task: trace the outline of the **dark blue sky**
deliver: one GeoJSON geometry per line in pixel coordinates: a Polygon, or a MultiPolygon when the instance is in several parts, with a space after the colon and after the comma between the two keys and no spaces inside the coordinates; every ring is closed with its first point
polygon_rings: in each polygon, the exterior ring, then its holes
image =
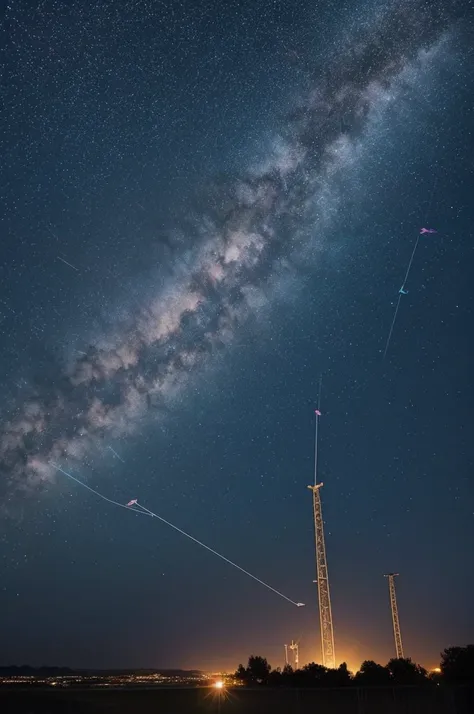
{"type": "Polygon", "coordinates": [[[473,110],[472,3],[366,2],[138,2],[134,3],[17,2],[4,5],[2,20],[3,78],[0,280],[0,379],[4,397],[0,414],[0,480],[1,508],[0,662],[100,667],[172,666],[231,669],[254,652],[281,666],[284,643],[300,637],[300,661],[320,660],[311,494],[315,402],[320,374],[324,374],[319,460],[338,660],[355,667],[368,657],[385,663],[394,653],[385,571],[396,571],[404,652],[426,666],[436,666],[441,648],[474,640],[472,548],[474,539],[471,353],[473,346],[473,110]],[[306,607],[297,609],[159,522],[108,505],[53,468],[52,462],[114,500],[138,500],[306,607]],[[386,359],[382,357],[399,288],[421,225],[438,229],[418,245],[386,359]]]}

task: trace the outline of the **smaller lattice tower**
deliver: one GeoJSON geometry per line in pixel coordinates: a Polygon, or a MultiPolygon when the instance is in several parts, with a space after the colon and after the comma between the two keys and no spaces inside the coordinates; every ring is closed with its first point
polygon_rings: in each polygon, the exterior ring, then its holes
{"type": "Polygon", "coordinates": [[[299,642],[294,642],[293,639],[289,647],[294,653],[294,661],[295,669],[298,669],[299,665],[299,642]]]}
{"type": "Polygon", "coordinates": [[[395,584],[394,577],[400,575],[397,573],[390,573],[383,576],[388,578],[389,586],[389,592],[394,634],[396,654],[396,658],[400,659],[404,657],[402,644],[400,627],[396,595],[395,584]]]}

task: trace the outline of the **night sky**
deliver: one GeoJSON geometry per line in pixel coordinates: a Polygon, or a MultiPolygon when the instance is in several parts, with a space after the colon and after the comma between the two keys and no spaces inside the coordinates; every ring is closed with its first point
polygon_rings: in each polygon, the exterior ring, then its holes
{"type": "Polygon", "coordinates": [[[396,571],[404,653],[429,668],[437,665],[442,648],[474,640],[473,386],[474,56],[473,2],[253,0],[26,1],[2,2],[0,316],[0,563],[0,663],[84,667],[167,667],[233,669],[252,653],[265,655],[273,666],[283,665],[285,643],[300,638],[300,662],[321,661],[311,496],[314,426],[319,377],[323,375],[319,460],[337,656],[354,670],[367,657],[384,663],[395,654],[385,572],[396,571]],[[53,464],[124,505],[132,497],[306,607],[297,608],[158,521],[108,504],[58,471],[53,464]],[[385,360],[383,353],[400,288],[415,241],[423,225],[439,231],[420,239],[385,360]]]}

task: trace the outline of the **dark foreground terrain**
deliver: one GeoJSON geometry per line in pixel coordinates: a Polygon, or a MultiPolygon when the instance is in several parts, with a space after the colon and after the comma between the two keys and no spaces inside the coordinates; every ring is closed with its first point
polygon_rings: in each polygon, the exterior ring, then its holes
{"type": "Polygon", "coordinates": [[[462,687],[451,689],[440,687],[355,688],[333,689],[274,689],[263,687],[259,689],[235,688],[220,694],[214,690],[203,688],[159,688],[143,690],[126,689],[101,691],[79,690],[72,691],[30,690],[0,690],[0,713],[5,714],[204,714],[208,712],[218,712],[222,714],[326,714],[472,714],[474,710],[474,687],[462,687]]]}

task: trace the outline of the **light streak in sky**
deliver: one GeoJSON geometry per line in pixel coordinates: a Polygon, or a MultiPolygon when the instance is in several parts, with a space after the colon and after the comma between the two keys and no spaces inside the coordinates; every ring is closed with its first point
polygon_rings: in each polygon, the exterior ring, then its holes
{"type": "MultiPolygon", "coordinates": [[[[429,228],[421,228],[414,245],[408,264],[401,288],[399,290],[392,321],[383,354],[383,360],[385,360],[391,341],[400,306],[401,302],[403,296],[408,295],[408,291],[406,290],[406,286],[421,236],[428,234],[437,234],[436,230],[429,228]]],[[[431,207],[438,180],[438,176],[436,176],[431,193],[426,214],[425,222],[428,217],[431,207]]]]}
{"type": "Polygon", "coordinates": [[[110,446],[106,447],[123,463],[125,463],[124,459],[110,446]]]}
{"type": "Polygon", "coordinates": [[[79,272],[78,268],[77,268],[67,261],[59,256],[57,256],[57,259],[61,261],[65,264],[72,268],[76,271],[79,272]]]}
{"type": "Polygon", "coordinates": [[[121,503],[107,497],[78,479],[63,469],[55,463],[51,462],[52,467],[107,502],[113,505],[160,520],[163,523],[219,558],[257,582],[283,599],[297,607],[303,607],[304,603],[294,601],[282,593],[265,582],[215,550],[194,537],[169,521],[140,504],[137,499],[133,499],[127,504],[121,503]]]}

